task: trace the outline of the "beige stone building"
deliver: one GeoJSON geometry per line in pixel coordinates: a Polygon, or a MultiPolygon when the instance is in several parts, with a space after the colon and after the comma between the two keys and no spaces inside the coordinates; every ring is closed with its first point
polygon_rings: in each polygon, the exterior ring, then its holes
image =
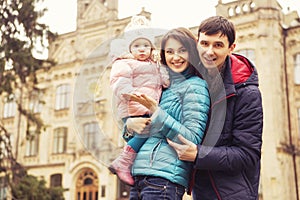
{"type": "MultiPolygon", "coordinates": [[[[49,186],[62,186],[65,190],[64,194],[66,200],[113,200],[126,199],[128,195],[128,188],[118,181],[116,177],[107,171],[107,166],[112,159],[124,145],[112,106],[112,95],[109,86],[109,79],[110,61],[108,52],[111,39],[121,34],[132,17],[118,19],[118,0],[78,0],[77,23],[76,31],[60,35],[50,46],[49,56],[58,63],[47,71],[38,73],[40,87],[45,104],[36,103],[35,99],[24,98],[24,103],[28,105],[36,114],[41,116],[47,126],[46,130],[32,140],[26,139],[24,131],[27,123],[17,112],[14,104],[10,103],[0,102],[2,112],[1,117],[11,134],[12,143],[18,160],[27,167],[29,173],[46,180],[49,186]]],[[[263,99],[264,113],[263,148],[260,193],[262,200],[299,200],[300,180],[300,39],[300,22],[298,14],[294,12],[284,13],[276,0],[240,0],[224,4],[221,0],[216,7],[216,14],[226,16],[236,25],[237,33],[237,44],[236,51],[247,56],[250,60],[254,62],[258,70],[263,99]]],[[[143,10],[139,13],[151,19],[151,14],[143,10]]],[[[197,30],[196,25],[190,29],[196,34],[197,30]]],[[[6,192],[1,188],[0,197],[6,192]]]]}

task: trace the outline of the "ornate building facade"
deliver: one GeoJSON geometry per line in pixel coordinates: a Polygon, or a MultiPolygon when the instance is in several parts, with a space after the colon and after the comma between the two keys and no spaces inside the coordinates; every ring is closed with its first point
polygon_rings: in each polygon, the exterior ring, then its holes
{"type": "MultiPolygon", "coordinates": [[[[131,17],[118,19],[118,0],[78,0],[77,11],[77,26],[76,31],[60,35],[50,46],[49,57],[56,61],[56,65],[38,74],[39,83],[45,104],[34,103],[30,100],[25,101],[33,110],[37,114],[41,116],[47,126],[46,130],[32,140],[26,139],[25,134],[26,121],[18,115],[15,107],[10,103],[1,102],[0,106],[4,109],[0,116],[12,135],[12,142],[19,162],[25,165],[29,173],[46,180],[49,186],[62,186],[65,190],[64,195],[66,200],[119,200],[128,198],[128,188],[119,182],[115,176],[109,173],[107,166],[124,144],[120,135],[120,128],[114,116],[114,110],[112,106],[112,95],[109,86],[109,74],[110,68],[109,47],[111,39],[122,34],[125,27],[130,21],[131,17]]],[[[236,25],[237,37],[237,43],[236,52],[246,55],[257,66],[263,99],[264,113],[263,148],[260,193],[260,197],[265,200],[284,199],[299,200],[300,180],[300,34],[299,15],[293,11],[285,15],[276,0],[263,1],[259,0],[242,0],[224,3],[220,0],[216,8],[216,14],[225,16],[236,25]]],[[[143,10],[139,14],[151,19],[151,14],[143,10]]],[[[189,28],[196,34],[198,26],[189,28]]]]}

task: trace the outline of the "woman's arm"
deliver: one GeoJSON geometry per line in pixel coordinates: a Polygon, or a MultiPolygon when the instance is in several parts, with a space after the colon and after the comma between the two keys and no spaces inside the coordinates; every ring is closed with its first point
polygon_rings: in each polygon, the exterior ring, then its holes
{"type": "MultiPolygon", "coordinates": [[[[157,132],[163,135],[173,141],[179,143],[178,134],[180,134],[187,139],[194,143],[199,144],[202,140],[205,131],[208,115],[210,104],[209,96],[207,87],[206,82],[198,78],[191,78],[182,86],[188,85],[188,88],[183,88],[184,92],[180,98],[181,99],[171,99],[167,98],[161,100],[161,104],[165,103],[168,107],[168,102],[177,101],[182,104],[181,106],[173,109],[181,109],[181,113],[180,120],[176,119],[164,110],[159,108],[156,113],[153,114],[157,117],[152,118],[153,132],[157,132]]],[[[169,97],[172,98],[172,96],[169,97]]]]}
{"type": "MultiPolygon", "coordinates": [[[[145,95],[131,95],[130,98],[132,100],[140,103],[149,109],[153,112],[151,124],[151,132],[159,133],[172,140],[179,142],[177,136],[179,133],[189,140],[195,143],[200,143],[202,139],[205,130],[208,114],[210,104],[208,91],[206,83],[197,79],[188,83],[189,86],[184,94],[182,98],[182,118],[179,122],[164,110],[160,108],[154,100],[149,97],[145,95]]],[[[165,99],[165,101],[171,101],[175,99],[165,99]]]]}

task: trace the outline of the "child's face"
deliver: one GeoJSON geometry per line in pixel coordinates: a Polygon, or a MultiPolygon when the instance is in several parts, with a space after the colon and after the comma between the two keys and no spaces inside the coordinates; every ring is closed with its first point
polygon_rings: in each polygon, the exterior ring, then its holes
{"type": "Polygon", "coordinates": [[[139,38],[132,42],[130,46],[130,51],[134,58],[138,60],[143,61],[147,60],[151,55],[151,51],[152,47],[150,41],[147,41],[149,40],[143,38],[139,38]]]}

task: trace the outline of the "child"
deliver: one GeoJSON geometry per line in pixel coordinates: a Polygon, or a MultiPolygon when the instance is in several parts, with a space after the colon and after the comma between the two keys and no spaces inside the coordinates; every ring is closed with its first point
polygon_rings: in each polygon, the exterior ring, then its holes
{"type": "MultiPolygon", "coordinates": [[[[112,66],[110,81],[114,96],[116,97],[116,103],[118,115],[122,120],[125,123],[128,118],[133,117],[145,117],[149,118],[151,114],[149,109],[138,103],[125,98],[123,95],[128,94],[146,94],[152,97],[158,102],[160,98],[163,86],[165,89],[170,85],[167,69],[159,65],[158,58],[154,63],[154,47],[153,42],[154,38],[149,27],[149,21],[143,16],[132,17],[131,21],[125,29],[124,41],[128,42],[129,51],[132,58],[118,59],[118,55],[113,55],[115,60],[112,66]]],[[[123,136],[127,143],[119,157],[113,161],[109,168],[110,171],[118,176],[125,184],[133,185],[134,181],[131,175],[131,167],[136,155],[140,148],[147,139],[145,136],[125,133],[123,136]]],[[[114,48],[122,48],[120,45],[114,48]]],[[[117,49],[111,49],[112,52],[117,49]]]]}

